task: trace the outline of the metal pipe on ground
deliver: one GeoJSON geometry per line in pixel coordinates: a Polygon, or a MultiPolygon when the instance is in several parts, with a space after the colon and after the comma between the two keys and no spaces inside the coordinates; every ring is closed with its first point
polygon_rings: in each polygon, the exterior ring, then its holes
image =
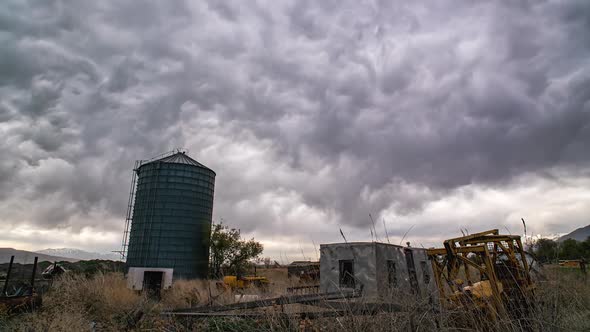
{"type": "Polygon", "coordinates": [[[188,313],[221,312],[226,311],[264,307],[276,305],[293,304],[293,303],[310,304],[328,300],[343,299],[347,298],[360,297],[361,294],[357,292],[337,292],[335,293],[315,294],[303,295],[285,296],[255,301],[229,304],[227,305],[204,307],[181,309],[172,311],[164,314],[188,313]]]}
{"type": "Polygon", "coordinates": [[[300,312],[294,313],[288,313],[276,312],[271,314],[267,313],[251,312],[232,313],[220,312],[184,312],[180,313],[170,312],[164,313],[162,315],[191,317],[197,318],[202,317],[204,318],[209,317],[220,317],[243,318],[263,318],[271,316],[286,318],[310,318],[335,317],[347,315],[347,312],[339,310],[335,310],[333,311],[300,312]]]}

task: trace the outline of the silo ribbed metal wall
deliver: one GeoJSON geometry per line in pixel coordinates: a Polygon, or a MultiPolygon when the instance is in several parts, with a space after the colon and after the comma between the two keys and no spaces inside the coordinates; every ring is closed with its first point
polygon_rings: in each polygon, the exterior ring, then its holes
{"type": "Polygon", "coordinates": [[[127,267],[146,267],[174,268],[174,276],[184,278],[205,278],[208,272],[209,240],[212,218],[215,173],[209,169],[192,165],[177,163],[170,163],[155,161],[141,166],[138,170],[138,178],[127,260],[127,267]]]}

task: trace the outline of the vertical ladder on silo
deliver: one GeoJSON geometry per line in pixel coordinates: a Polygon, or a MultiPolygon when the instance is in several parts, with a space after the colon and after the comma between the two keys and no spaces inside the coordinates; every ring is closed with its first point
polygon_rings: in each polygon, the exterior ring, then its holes
{"type": "Polygon", "coordinates": [[[133,214],[134,203],[136,185],[137,171],[141,164],[141,160],[136,160],[133,172],[127,208],[123,238],[122,243],[122,247],[120,252],[122,261],[126,259],[127,251],[129,244],[129,236],[130,230],[133,214]]]}

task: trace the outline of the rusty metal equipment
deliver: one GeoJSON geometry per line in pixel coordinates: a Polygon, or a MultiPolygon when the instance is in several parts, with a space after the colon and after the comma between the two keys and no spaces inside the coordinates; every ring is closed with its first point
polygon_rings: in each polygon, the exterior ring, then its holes
{"type": "MultiPolygon", "coordinates": [[[[258,317],[261,313],[234,312],[238,310],[253,309],[267,307],[272,307],[298,303],[301,304],[315,305],[333,300],[351,299],[361,297],[362,293],[354,290],[329,293],[311,294],[299,295],[283,296],[252,301],[213,306],[205,306],[193,308],[179,309],[162,313],[162,315],[173,316],[193,316],[197,317],[220,316],[220,313],[228,312],[228,315],[234,317],[258,317]]],[[[305,316],[310,314],[306,312],[301,313],[293,313],[293,315],[301,315],[305,316]]],[[[316,316],[322,314],[322,312],[316,312],[316,316]]],[[[339,308],[338,315],[342,315],[339,308]]],[[[334,310],[327,313],[334,313],[334,310]]]]}
{"type": "Polygon", "coordinates": [[[43,279],[47,280],[51,280],[58,276],[62,275],[62,274],[67,272],[67,270],[61,265],[56,262],[54,262],[54,263],[48,266],[42,273],[42,275],[43,279]]]}
{"type": "Polygon", "coordinates": [[[320,287],[319,283],[314,285],[309,285],[299,286],[287,287],[286,290],[288,294],[296,294],[300,295],[307,294],[318,294],[320,291],[320,287]]]}
{"type": "Polygon", "coordinates": [[[587,273],[587,264],[586,260],[582,258],[583,259],[565,260],[560,260],[559,263],[559,267],[561,268],[572,269],[579,269],[585,276],[587,273]]]}
{"type": "Polygon", "coordinates": [[[524,249],[520,236],[512,235],[500,235],[497,229],[473,234],[444,241],[444,248],[426,250],[432,265],[441,303],[444,307],[452,307],[477,308],[482,309],[493,318],[511,316],[517,316],[521,317],[527,313],[534,288],[530,273],[529,259],[524,249]]]}
{"type": "Polygon", "coordinates": [[[25,284],[11,292],[8,291],[8,286],[13,263],[14,261],[14,256],[12,256],[10,262],[4,286],[0,295],[0,305],[6,308],[9,313],[33,310],[41,306],[42,300],[40,295],[35,288],[35,281],[38,259],[38,257],[35,257],[31,279],[29,284],[25,284]]]}
{"type": "Polygon", "coordinates": [[[288,278],[298,277],[301,283],[318,281],[320,277],[320,265],[319,261],[311,262],[313,261],[295,261],[287,266],[287,272],[288,278]]]}

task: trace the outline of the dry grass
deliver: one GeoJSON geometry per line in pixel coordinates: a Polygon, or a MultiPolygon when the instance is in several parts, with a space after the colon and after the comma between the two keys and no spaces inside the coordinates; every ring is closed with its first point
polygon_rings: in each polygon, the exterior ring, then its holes
{"type": "MultiPolygon", "coordinates": [[[[266,309],[264,319],[213,318],[187,320],[183,318],[172,319],[161,315],[162,311],[179,308],[185,308],[213,303],[218,304],[232,302],[234,294],[224,293],[217,290],[214,281],[176,281],[171,290],[165,292],[159,302],[151,300],[126,288],[125,280],[121,274],[99,274],[90,279],[80,276],[65,276],[56,282],[50,292],[45,295],[42,309],[32,313],[10,316],[0,309],[0,331],[7,331],[241,331],[281,331],[286,330],[299,331],[304,324],[309,331],[406,331],[410,330],[427,331],[518,331],[526,329],[533,331],[590,331],[590,284],[579,272],[550,267],[545,270],[547,280],[538,283],[537,300],[527,322],[515,319],[508,319],[492,322],[476,312],[456,311],[433,312],[423,310],[428,304],[410,300],[401,301],[407,313],[382,313],[371,316],[346,315],[342,317],[323,318],[305,322],[286,319],[280,315],[279,308],[266,309]]],[[[274,283],[266,293],[253,289],[249,293],[261,296],[274,296],[283,294],[285,287],[293,285],[297,280],[287,279],[283,272],[268,270],[258,274],[269,276],[274,283]]],[[[292,305],[284,308],[285,312],[296,310],[312,310],[312,306],[292,305]]]]}
{"type": "Polygon", "coordinates": [[[179,280],[174,282],[173,288],[167,291],[162,294],[161,302],[164,308],[168,309],[185,308],[194,307],[207,304],[211,293],[215,292],[214,287],[209,281],[203,280],[179,280]]]}

